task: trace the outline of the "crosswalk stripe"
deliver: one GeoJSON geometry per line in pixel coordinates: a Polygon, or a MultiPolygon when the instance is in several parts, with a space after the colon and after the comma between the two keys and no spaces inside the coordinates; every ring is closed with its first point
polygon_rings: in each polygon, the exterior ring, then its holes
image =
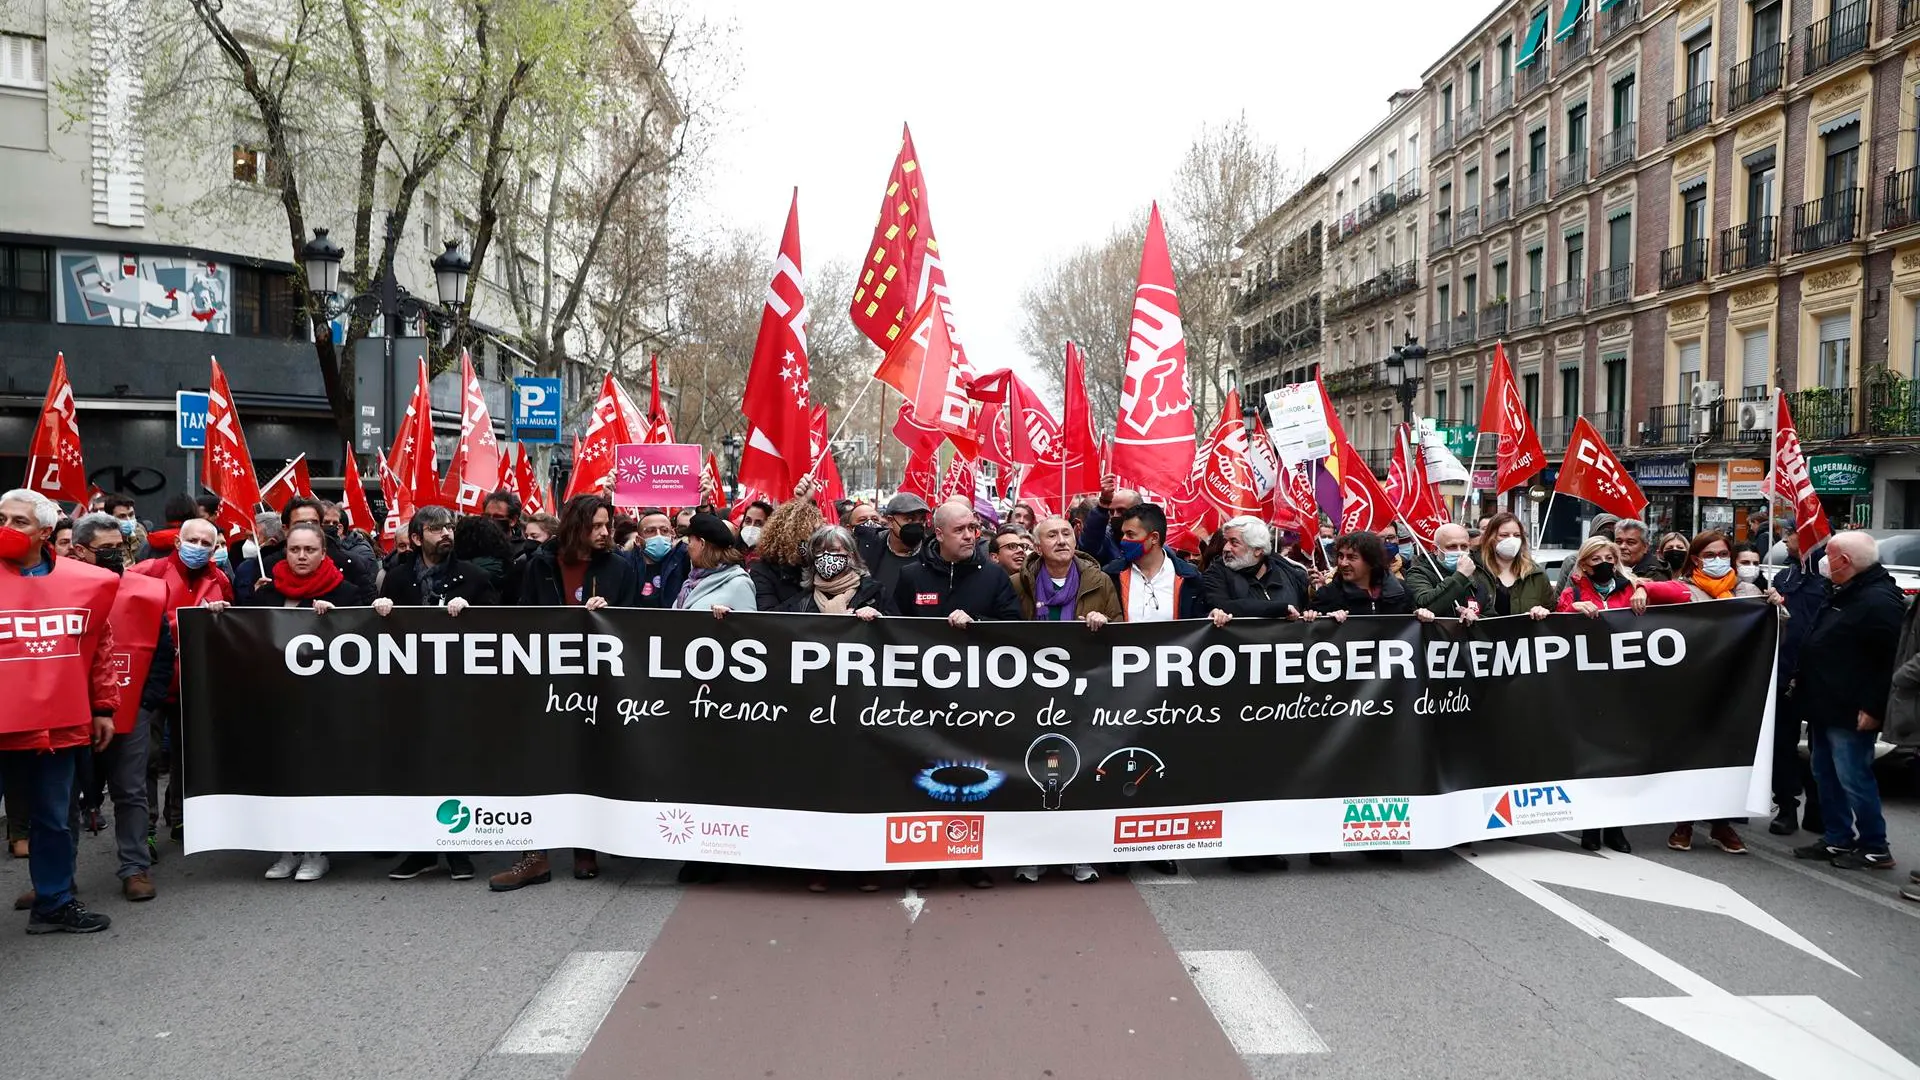
{"type": "Polygon", "coordinates": [[[498,1042],[493,1052],[499,1054],[582,1054],[644,954],[638,951],[577,951],[569,954],[498,1042]]]}
{"type": "Polygon", "coordinates": [[[1241,1055],[1326,1053],[1331,1050],[1252,952],[1241,950],[1212,951],[1183,951],[1178,954],[1194,983],[1234,1047],[1241,1055]]]}

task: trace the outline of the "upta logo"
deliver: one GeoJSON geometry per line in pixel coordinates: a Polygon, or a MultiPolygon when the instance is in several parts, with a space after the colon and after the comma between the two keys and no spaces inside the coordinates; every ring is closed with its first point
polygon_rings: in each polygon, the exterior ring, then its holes
{"type": "Polygon", "coordinates": [[[469,827],[472,817],[471,811],[457,799],[448,799],[441,804],[436,813],[436,818],[440,824],[447,826],[449,834],[456,834],[464,831],[469,827]]]}
{"type": "Polygon", "coordinates": [[[529,811],[496,811],[478,807],[469,808],[457,799],[448,799],[441,804],[436,812],[436,821],[446,826],[449,834],[459,834],[472,826],[476,834],[484,833],[499,834],[508,826],[529,826],[533,824],[533,814],[529,811]]]}
{"type": "Polygon", "coordinates": [[[1489,814],[1485,827],[1490,830],[1568,821],[1572,819],[1571,798],[1563,785],[1545,785],[1512,789],[1482,796],[1489,814]]]}

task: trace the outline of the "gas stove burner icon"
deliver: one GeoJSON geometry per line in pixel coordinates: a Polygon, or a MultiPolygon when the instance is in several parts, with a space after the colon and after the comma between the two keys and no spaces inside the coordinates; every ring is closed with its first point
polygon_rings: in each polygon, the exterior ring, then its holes
{"type": "Polygon", "coordinates": [[[1048,733],[1034,740],[1025,756],[1026,772],[1040,790],[1044,809],[1060,809],[1065,790],[1080,771],[1080,754],[1076,745],[1065,736],[1055,733],[1048,733]]]}

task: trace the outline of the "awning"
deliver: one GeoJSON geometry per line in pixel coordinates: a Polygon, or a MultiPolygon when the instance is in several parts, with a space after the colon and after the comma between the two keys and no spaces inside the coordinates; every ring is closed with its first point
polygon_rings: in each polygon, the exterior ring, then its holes
{"type": "Polygon", "coordinates": [[[1536,62],[1540,56],[1545,36],[1546,25],[1548,18],[1548,8],[1537,13],[1529,27],[1520,55],[1516,62],[1516,67],[1523,69],[1536,62]]]}
{"type": "Polygon", "coordinates": [[[1555,33],[1555,40],[1563,42],[1573,37],[1578,30],[1585,6],[1585,0],[1566,0],[1561,21],[1555,33]]]}
{"type": "Polygon", "coordinates": [[[1860,120],[1860,113],[1858,109],[1843,116],[1822,124],[1818,127],[1818,134],[1823,137],[1834,133],[1846,127],[1859,124],[1860,120]]]}
{"type": "Polygon", "coordinates": [[[1598,7],[1598,11],[1602,13],[1609,11],[1613,8],[1626,1],[1624,0],[1600,0],[1598,7]]]}

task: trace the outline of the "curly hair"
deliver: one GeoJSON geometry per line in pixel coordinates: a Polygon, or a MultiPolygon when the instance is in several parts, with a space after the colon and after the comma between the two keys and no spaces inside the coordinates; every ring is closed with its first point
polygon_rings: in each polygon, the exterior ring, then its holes
{"type": "Polygon", "coordinates": [[[825,522],[816,505],[809,499],[794,499],[783,504],[774,510],[762,530],[757,548],[758,560],[772,564],[800,567],[807,562],[806,546],[811,534],[825,522]]]}

